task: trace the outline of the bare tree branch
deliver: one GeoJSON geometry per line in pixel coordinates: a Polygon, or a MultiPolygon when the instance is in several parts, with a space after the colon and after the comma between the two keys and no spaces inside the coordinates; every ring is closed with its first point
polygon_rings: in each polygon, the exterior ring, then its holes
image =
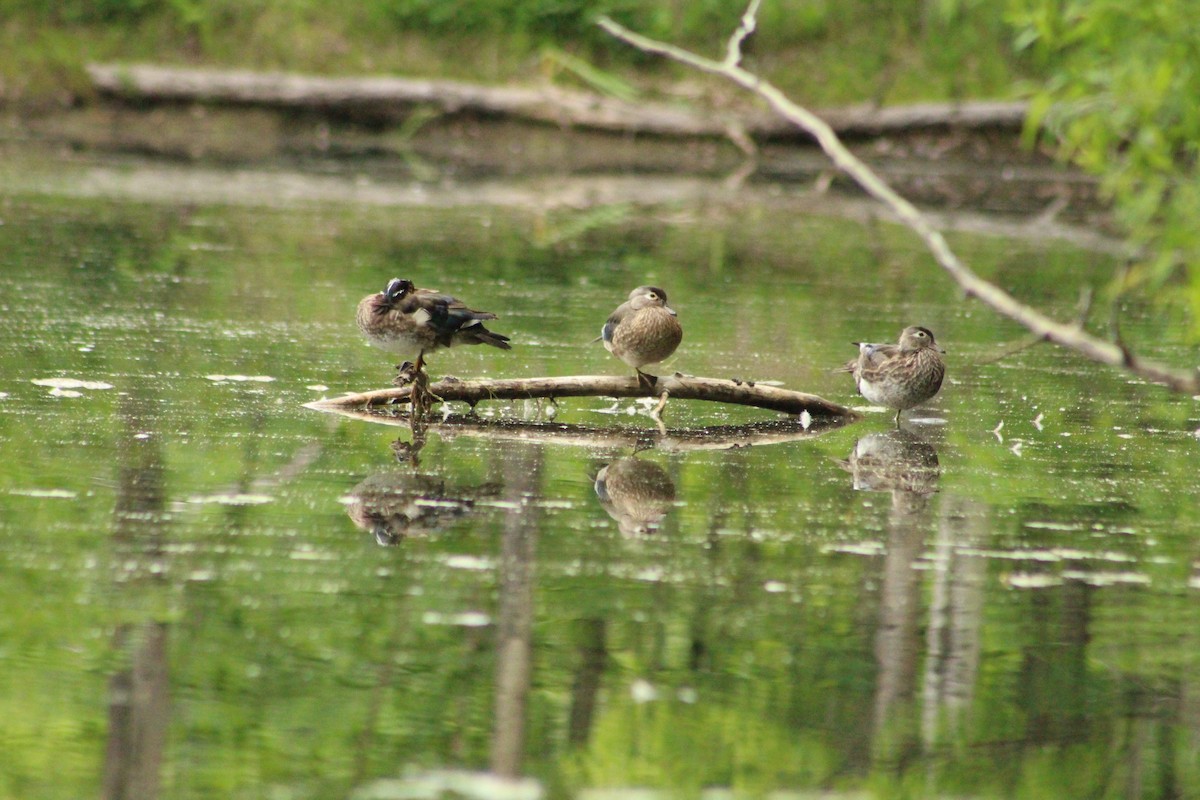
{"type": "Polygon", "coordinates": [[[743,42],[755,31],[757,24],[757,12],[761,0],[751,0],[749,5],[742,17],[738,28],[730,38],[727,47],[727,53],[724,65],[729,66],[739,66],[742,56],[741,47],[743,42]]]}
{"type": "Polygon", "coordinates": [[[1002,289],[983,279],[961,262],[929,219],[906,199],[898,194],[846,148],[829,125],[813,113],[791,101],[780,89],[739,65],[741,41],[753,30],[757,0],[752,0],[740,26],[730,41],[728,58],[719,62],[633,32],[607,17],[601,17],[598,23],[606,32],[642,51],[660,55],[705,72],[723,77],[764,99],[778,114],[814,137],[833,162],[856,181],[865,191],[884,205],[921,238],[938,263],[963,290],[968,297],[974,297],[1002,315],[1017,322],[1039,337],[1076,351],[1092,360],[1124,369],[1148,380],[1165,385],[1176,391],[1192,394],[1200,393],[1200,369],[1182,370],[1138,357],[1122,345],[1089,334],[1080,325],[1062,323],[1020,302],[1002,289]]]}

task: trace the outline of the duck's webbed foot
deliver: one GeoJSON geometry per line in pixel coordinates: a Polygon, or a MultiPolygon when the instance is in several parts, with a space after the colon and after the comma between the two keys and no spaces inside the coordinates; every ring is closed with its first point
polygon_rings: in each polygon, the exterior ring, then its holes
{"type": "Polygon", "coordinates": [[[636,369],[639,385],[648,391],[653,391],[658,381],[657,376],[642,372],[640,369],[636,369]]]}
{"type": "Polygon", "coordinates": [[[429,381],[428,374],[422,369],[416,369],[413,373],[410,390],[410,398],[413,420],[423,420],[435,400],[439,399],[429,391],[429,381]]]}
{"type": "Polygon", "coordinates": [[[393,380],[393,384],[398,387],[404,387],[414,382],[418,369],[414,363],[410,361],[406,361],[401,364],[396,365],[397,373],[393,380]]]}

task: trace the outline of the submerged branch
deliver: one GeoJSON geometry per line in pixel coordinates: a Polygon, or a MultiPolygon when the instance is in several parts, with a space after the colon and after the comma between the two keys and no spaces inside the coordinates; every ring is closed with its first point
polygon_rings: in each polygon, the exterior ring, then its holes
{"type": "MultiPolygon", "coordinates": [[[[502,400],[593,396],[598,397],[639,397],[658,398],[665,392],[671,399],[711,401],[750,406],[792,414],[808,413],[812,417],[837,417],[852,419],[858,417],[854,411],[815,395],[749,382],[691,376],[660,376],[652,390],[641,384],[636,377],[602,376],[575,376],[485,380],[463,380],[448,378],[430,385],[428,390],[444,401],[460,401],[473,405],[485,400],[502,400]]],[[[411,389],[403,387],[347,395],[315,402],[310,407],[326,410],[364,407],[409,402],[411,389]]]]}
{"type": "MultiPolygon", "coordinates": [[[[1094,361],[1117,367],[1180,392],[1193,394],[1200,393],[1200,369],[1183,370],[1140,358],[1121,344],[1089,334],[1078,324],[1062,323],[1019,301],[999,287],[985,280],[960,261],[931,220],[880,178],[873,170],[849,151],[829,124],[812,112],[796,104],[774,85],[730,60],[717,61],[636,33],[603,16],[598,23],[606,32],[644,52],[658,54],[705,72],[724,77],[765,100],[776,113],[815,138],[830,159],[919,236],[939,264],[963,290],[968,297],[975,297],[998,313],[1020,324],[1037,336],[1071,349],[1094,361]]],[[[741,36],[746,24],[745,20],[733,37],[741,36]]],[[[756,5],[752,0],[749,14],[756,5]]]]}

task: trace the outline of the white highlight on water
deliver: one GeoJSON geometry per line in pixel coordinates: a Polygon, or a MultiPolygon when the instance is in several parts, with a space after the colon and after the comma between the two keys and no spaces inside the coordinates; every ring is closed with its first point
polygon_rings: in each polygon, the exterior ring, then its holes
{"type": "Polygon", "coordinates": [[[269,376],[224,375],[222,374],[211,374],[204,377],[208,380],[215,382],[255,382],[264,383],[273,382],[276,378],[269,376]]]}
{"type": "Polygon", "coordinates": [[[188,503],[199,504],[244,505],[255,505],[273,502],[274,498],[268,495],[240,493],[220,493],[209,495],[193,495],[188,498],[188,503]]]}
{"type": "Polygon", "coordinates": [[[87,390],[105,390],[114,388],[112,384],[98,381],[89,381],[72,378],[50,378],[48,379],[34,379],[30,381],[35,385],[46,387],[57,390],[64,396],[80,396],[76,394],[68,395],[65,391],[82,389],[87,390]]]}

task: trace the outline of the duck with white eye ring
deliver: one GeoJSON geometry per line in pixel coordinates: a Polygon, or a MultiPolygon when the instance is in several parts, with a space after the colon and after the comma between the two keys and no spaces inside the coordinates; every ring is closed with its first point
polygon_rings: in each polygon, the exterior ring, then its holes
{"type": "Polygon", "coordinates": [[[607,350],[626,364],[634,368],[640,384],[652,390],[658,378],[642,371],[642,367],[658,363],[672,356],[682,339],[682,329],[675,311],[669,307],[666,292],[659,287],[642,286],[633,290],[626,301],[616,308],[603,325],[600,338],[607,350]]]}

